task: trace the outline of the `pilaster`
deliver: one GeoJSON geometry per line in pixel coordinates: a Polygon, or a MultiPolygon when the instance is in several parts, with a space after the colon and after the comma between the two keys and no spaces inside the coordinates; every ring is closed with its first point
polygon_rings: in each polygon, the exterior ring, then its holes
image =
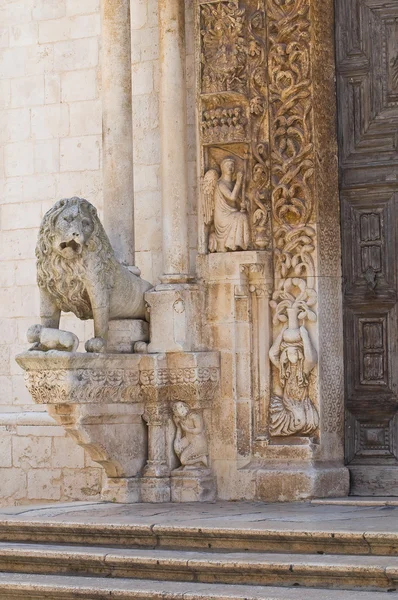
{"type": "Polygon", "coordinates": [[[241,0],[229,3],[197,0],[198,64],[198,97],[202,177],[199,269],[207,290],[206,338],[209,348],[221,350],[222,404],[214,410],[220,425],[216,465],[221,498],[251,497],[263,500],[287,500],[344,495],[348,492],[348,472],[343,463],[343,373],[339,206],[338,193],[334,66],[333,1],[320,4],[314,0],[241,0]],[[272,257],[265,270],[258,257],[262,254],[272,257]],[[248,315],[246,325],[240,323],[243,305],[248,315]],[[243,481],[249,482],[244,493],[236,483],[243,481]],[[218,46],[213,44],[213,32],[217,32],[218,46]],[[225,42],[222,59],[217,49],[225,42]],[[219,277],[221,263],[224,269],[223,282],[219,277]]]}

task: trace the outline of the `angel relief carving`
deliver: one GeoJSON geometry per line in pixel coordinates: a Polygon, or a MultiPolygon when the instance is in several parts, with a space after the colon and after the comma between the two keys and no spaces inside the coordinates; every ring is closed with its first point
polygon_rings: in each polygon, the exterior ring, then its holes
{"type": "Polygon", "coordinates": [[[228,157],[221,161],[221,177],[215,169],[211,169],[206,172],[203,181],[204,213],[205,224],[210,227],[208,246],[210,252],[219,252],[234,251],[238,249],[247,250],[250,240],[249,220],[242,192],[242,185],[244,177],[243,171],[236,174],[235,159],[228,157]]]}

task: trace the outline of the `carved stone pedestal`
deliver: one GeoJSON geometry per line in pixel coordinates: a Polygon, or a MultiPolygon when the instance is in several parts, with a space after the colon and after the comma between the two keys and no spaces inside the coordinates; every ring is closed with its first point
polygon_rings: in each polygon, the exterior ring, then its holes
{"type": "Polygon", "coordinates": [[[174,470],[171,474],[171,498],[172,502],[211,502],[216,500],[216,494],[217,490],[216,479],[210,469],[179,469],[174,470]]]}
{"type": "Polygon", "coordinates": [[[344,466],[315,464],[304,464],[298,465],[282,463],[278,464],[260,464],[256,463],[244,469],[255,472],[254,479],[256,490],[255,499],[268,502],[300,501],[320,497],[324,498],[333,497],[342,497],[346,495],[349,484],[349,472],[344,466]]]}
{"type": "Polygon", "coordinates": [[[107,346],[107,352],[111,354],[114,353],[126,353],[131,354],[134,350],[134,344],[137,342],[149,342],[149,324],[145,321],[137,319],[120,319],[110,321],[109,326],[107,346]]]}
{"type": "Polygon", "coordinates": [[[202,307],[201,302],[201,296],[198,286],[194,284],[184,283],[180,284],[161,284],[149,292],[145,294],[145,299],[149,306],[150,314],[150,343],[147,351],[151,353],[162,352],[176,352],[200,350],[200,331],[202,307]]]}
{"type": "Polygon", "coordinates": [[[103,500],[122,502],[139,502],[139,475],[144,465],[146,457],[146,428],[141,416],[144,410],[142,401],[139,380],[139,365],[140,357],[135,355],[119,355],[71,353],[53,351],[47,352],[31,351],[18,356],[17,361],[24,370],[26,384],[35,402],[47,405],[48,412],[66,431],[75,442],[86,450],[92,459],[104,468],[107,479],[102,495],[103,500]]]}

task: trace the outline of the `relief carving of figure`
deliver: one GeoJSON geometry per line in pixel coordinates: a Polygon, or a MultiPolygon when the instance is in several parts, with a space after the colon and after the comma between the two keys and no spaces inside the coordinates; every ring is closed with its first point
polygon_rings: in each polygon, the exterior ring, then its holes
{"type": "Polygon", "coordinates": [[[150,283],[142,279],[117,261],[113,250],[95,209],[88,201],[77,197],[59,200],[45,215],[41,223],[36,250],[37,264],[37,278],[40,291],[40,305],[41,321],[44,328],[59,329],[61,311],[72,312],[81,319],[94,319],[95,338],[86,342],[86,350],[90,352],[105,352],[109,319],[147,319],[147,313],[143,294],[152,287],[150,283]]]}
{"type": "Polygon", "coordinates": [[[319,423],[319,415],[309,396],[309,375],[317,363],[318,357],[305,325],[299,325],[298,313],[300,309],[297,307],[287,308],[288,324],[283,327],[271,348],[269,353],[270,359],[279,372],[280,383],[283,390],[283,397],[275,396],[271,397],[270,422],[270,433],[274,436],[287,436],[297,434],[308,435],[315,432],[319,423]]]}
{"type": "Polygon", "coordinates": [[[221,178],[215,169],[210,169],[205,175],[203,180],[204,214],[205,224],[210,226],[209,243],[208,245],[210,252],[219,252],[234,251],[238,249],[246,250],[250,242],[249,222],[245,204],[242,194],[243,172],[238,172],[235,177],[235,159],[228,157],[221,162],[221,178]]]}
{"type": "Polygon", "coordinates": [[[176,434],[174,442],[174,449],[180,461],[183,468],[208,468],[208,448],[205,427],[202,415],[198,412],[191,410],[187,404],[179,401],[174,403],[172,408],[173,414],[173,420],[176,426],[176,434]]]}

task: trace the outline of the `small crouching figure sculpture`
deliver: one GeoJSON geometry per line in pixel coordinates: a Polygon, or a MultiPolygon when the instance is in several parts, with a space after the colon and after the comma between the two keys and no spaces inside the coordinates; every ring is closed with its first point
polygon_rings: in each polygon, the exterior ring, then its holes
{"type": "Polygon", "coordinates": [[[27,336],[28,342],[34,344],[29,350],[43,351],[45,352],[51,350],[70,352],[74,352],[77,350],[79,343],[79,339],[74,333],[57,329],[46,328],[41,325],[37,324],[32,326],[28,329],[27,336]]]}
{"type": "Polygon", "coordinates": [[[36,250],[37,264],[37,279],[40,290],[40,309],[41,323],[43,327],[58,330],[61,312],[72,312],[80,319],[93,319],[95,337],[87,341],[85,347],[88,352],[105,352],[109,320],[116,319],[149,319],[144,300],[144,293],[153,286],[138,276],[136,270],[124,266],[118,262],[94,206],[84,199],[74,197],[60,200],[46,213],[41,223],[36,250]]]}
{"type": "Polygon", "coordinates": [[[174,442],[174,450],[180,461],[182,470],[193,469],[202,469],[208,467],[208,447],[204,422],[202,415],[198,412],[191,410],[186,403],[180,401],[174,403],[172,407],[173,416],[173,420],[176,426],[176,434],[174,442]]]}

